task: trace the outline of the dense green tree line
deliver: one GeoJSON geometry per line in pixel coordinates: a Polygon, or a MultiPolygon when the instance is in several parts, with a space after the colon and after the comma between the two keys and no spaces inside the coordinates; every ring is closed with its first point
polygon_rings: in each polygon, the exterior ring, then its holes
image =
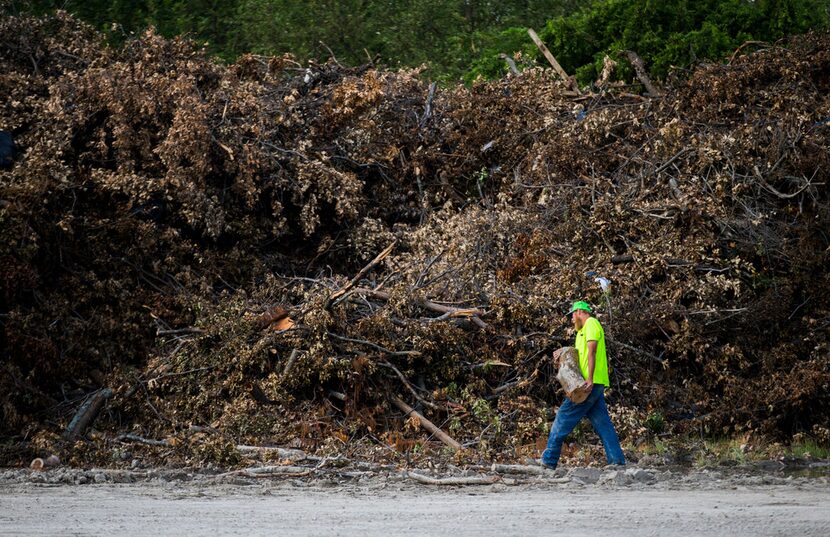
{"type": "Polygon", "coordinates": [[[798,34],[827,26],[830,2],[823,0],[607,0],[599,3],[591,10],[549,20],[541,35],[566,69],[584,82],[595,79],[601,69],[604,55],[616,56],[619,51],[632,50],[644,58],[655,78],[664,78],[673,66],[682,68],[704,60],[719,60],[730,54],[743,43],[750,40],[773,42],[785,36],[798,34]]]}
{"type": "Polygon", "coordinates": [[[519,52],[526,65],[543,61],[526,34],[527,27],[535,27],[564,68],[586,83],[595,78],[606,54],[616,58],[619,51],[634,50],[643,57],[655,77],[662,78],[674,67],[682,68],[703,60],[719,60],[747,40],[769,41],[827,26],[830,19],[830,0],[356,0],[4,0],[5,11],[42,13],[59,8],[68,10],[118,40],[151,24],[166,36],[186,34],[206,43],[216,55],[230,61],[243,52],[274,54],[290,52],[302,59],[336,57],[341,63],[354,65],[377,60],[389,66],[412,66],[428,63],[433,77],[448,79],[502,76],[507,68],[498,54],[519,52]]]}

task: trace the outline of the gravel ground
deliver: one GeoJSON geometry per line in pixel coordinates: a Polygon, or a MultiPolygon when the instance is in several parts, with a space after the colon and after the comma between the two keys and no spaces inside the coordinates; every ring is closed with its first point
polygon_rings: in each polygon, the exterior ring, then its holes
{"type": "Polygon", "coordinates": [[[96,535],[263,535],[490,535],[563,534],[573,537],[583,535],[669,535],[696,536],[767,535],[830,536],[830,481],[824,471],[811,472],[819,476],[802,477],[752,469],[746,472],[656,470],[647,468],[607,469],[578,468],[530,475],[482,470],[481,474],[498,475],[499,481],[486,485],[452,486],[422,485],[398,471],[340,471],[306,477],[251,478],[237,475],[208,475],[180,470],[123,471],[58,469],[40,473],[21,470],[0,471],[0,535],[96,535]]]}

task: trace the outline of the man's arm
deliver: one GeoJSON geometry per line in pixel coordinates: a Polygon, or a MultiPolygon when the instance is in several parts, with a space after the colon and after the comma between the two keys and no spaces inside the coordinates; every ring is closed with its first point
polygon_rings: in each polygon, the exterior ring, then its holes
{"type": "Polygon", "coordinates": [[[588,378],[585,383],[584,386],[586,390],[592,389],[593,385],[593,377],[595,368],[596,360],[596,354],[598,343],[597,341],[587,341],[588,361],[588,378]]]}

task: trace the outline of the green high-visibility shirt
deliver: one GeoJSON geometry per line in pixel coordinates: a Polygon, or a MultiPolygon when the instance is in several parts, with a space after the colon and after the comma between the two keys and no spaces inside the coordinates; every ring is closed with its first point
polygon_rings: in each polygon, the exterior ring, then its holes
{"type": "Polygon", "coordinates": [[[577,331],[575,344],[579,357],[579,366],[584,379],[588,377],[588,341],[597,341],[596,357],[593,378],[593,383],[608,386],[610,385],[609,380],[605,338],[603,329],[597,318],[591,317],[585,322],[581,330],[577,331]]]}

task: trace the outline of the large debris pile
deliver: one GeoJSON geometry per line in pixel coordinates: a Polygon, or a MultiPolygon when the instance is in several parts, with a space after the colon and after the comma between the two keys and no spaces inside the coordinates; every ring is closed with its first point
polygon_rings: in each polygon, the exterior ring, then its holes
{"type": "Polygon", "coordinates": [[[646,99],[608,87],[578,96],[541,69],[488,84],[437,90],[419,78],[418,70],[396,72],[248,56],[229,66],[218,65],[187,41],[163,39],[150,32],[116,49],[103,46],[99,36],[66,14],[50,18],[4,18],[0,23],[0,128],[12,132],[20,154],[11,168],[0,171],[2,371],[0,436],[10,439],[3,459],[56,444],[83,402],[111,388],[88,442],[74,445],[78,457],[93,456],[120,434],[165,440],[164,453],[231,462],[234,442],[296,444],[343,451],[364,443],[410,451],[426,449],[419,420],[391,402],[399,397],[478,454],[510,456],[535,447],[560,399],[550,362],[551,351],[571,340],[564,310],[577,297],[592,301],[608,331],[614,371],[610,401],[624,440],[633,441],[666,421],[674,430],[724,434],[753,431],[784,438],[801,430],[828,442],[830,306],[828,172],[830,168],[830,35],[811,35],[735,58],[729,65],[706,66],[671,84],[660,98],[646,99]],[[604,291],[595,277],[611,280],[604,291]]]}

